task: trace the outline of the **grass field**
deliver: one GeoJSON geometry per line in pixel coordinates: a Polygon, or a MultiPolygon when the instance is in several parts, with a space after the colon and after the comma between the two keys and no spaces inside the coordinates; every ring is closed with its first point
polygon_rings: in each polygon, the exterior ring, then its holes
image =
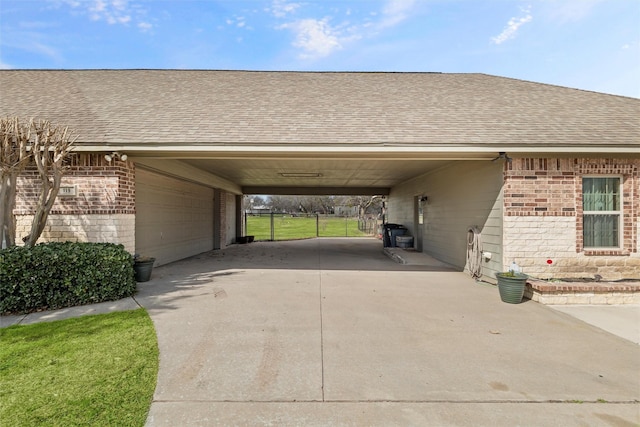
{"type": "MultiPolygon", "coordinates": [[[[305,217],[293,217],[290,215],[278,214],[273,217],[274,240],[288,240],[304,238],[321,237],[358,237],[369,236],[369,234],[363,232],[358,229],[358,220],[353,218],[327,217],[321,217],[317,220],[315,216],[305,217]]],[[[247,216],[247,229],[246,234],[255,236],[255,240],[271,240],[271,215],[263,216],[247,216]]]]}
{"type": "Polygon", "coordinates": [[[144,426],[155,388],[158,366],[158,348],[154,327],[146,311],[138,310],[82,317],[60,321],[11,327],[0,329],[0,425],[5,426],[144,426]]]}

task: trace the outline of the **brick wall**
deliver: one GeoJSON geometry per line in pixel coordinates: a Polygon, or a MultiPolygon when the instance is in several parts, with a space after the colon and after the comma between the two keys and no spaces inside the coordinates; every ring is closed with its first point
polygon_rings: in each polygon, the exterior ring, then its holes
{"type": "Polygon", "coordinates": [[[639,232],[638,215],[640,207],[640,180],[638,174],[640,159],[585,159],[519,158],[505,164],[504,199],[504,220],[503,243],[505,267],[514,261],[522,266],[524,271],[533,276],[542,278],[593,277],[596,273],[607,279],[640,278],[640,260],[637,249],[637,237],[639,232]],[[622,224],[623,229],[622,248],[613,250],[591,250],[583,248],[582,221],[582,178],[586,175],[618,175],[623,177],[622,184],[623,201],[622,224]]]}
{"type": "Polygon", "coordinates": [[[215,201],[214,202],[214,219],[215,223],[214,230],[214,248],[219,249],[223,249],[228,245],[227,238],[228,231],[227,228],[227,193],[217,188],[214,192],[215,201]]]}
{"type": "MultiPolygon", "coordinates": [[[[51,214],[135,214],[135,170],[132,162],[113,161],[109,163],[100,154],[78,154],[72,158],[72,163],[62,179],[61,187],[75,187],[77,196],[67,197],[59,195],[51,210],[51,214]]],[[[28,169],[19,177],[17,192],[15,214],[20,215],[33,214],[35,209],[35,200],[38,196],[39,178],[35,169],[28,169]]]]}
{"type": "MultiPolygon", "coordinates": [[[[74,187],[75,196],[58,196],[52,208],[45,230],[42,235],[40,241],[79,241],[123,243],[128,250],[134,251],[135,233],[135,169],[133,163],[118,161],[107,162],[101,154],[79,153],[72,157],[70,166],[62,180],[61,187],[74,187]]],[[[19,177],[17,191],[15,212],[17,224],[16,230],[18,240],[28,234],[35,207],[35,201],[38,196],[39,179],[36,170],[28,169],[19,177]]]]}
{"type": "Polygon", "coordinates": [[[226,212],[225,221],[225,228],[226,232],[224,241],[226,246],[233,244],[236,239],[236,223],[235,218],[237,213],[236,210],[236,198],[234,194],[225,191],[226,204],[225,205],[226,212]]]}

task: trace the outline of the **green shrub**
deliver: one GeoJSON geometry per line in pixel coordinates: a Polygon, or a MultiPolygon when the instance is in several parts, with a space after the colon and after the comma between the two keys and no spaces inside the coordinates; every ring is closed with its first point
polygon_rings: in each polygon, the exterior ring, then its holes
{"type": "Polygon", "coordinates": [[[0,313],[30,312],[47,309],[54,309],[120,299],[134,294],[136,287],[133,268],[133,257],[120,245],[105,243],[82,243],[67,242],[39,244],[33,247],[16,247],[0,250],[0,313]]]}

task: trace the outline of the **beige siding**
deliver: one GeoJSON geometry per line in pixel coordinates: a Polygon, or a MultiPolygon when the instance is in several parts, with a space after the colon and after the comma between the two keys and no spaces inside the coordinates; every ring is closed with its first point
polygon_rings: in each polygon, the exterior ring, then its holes
{"type": "Polygon", "coordinates": [[[139,168],[136,173],[136,252],[143,256],[155,256],[157,265],[164,264],[213,249],[213,189],[144,170],[139,168]]]}
{"type": "Polygon", "coordinates": [[[503,166],[502,162],[491,162],[462,161],[452,163],[435,171],[406,182],[393,188],[390,195],[388,217],[389,222],[402,224],[409,228],[410,234],[422,233],[423,251],[462,270],[465,269],[467,249],[467,234],[470,227],[477,226],[481,232],[483,250],[492,253],[491,261],[483,262],[483,275],[485,280],[495,281],[494,273],[502,269],[502,198],[503,166]],[[426,196],[427,200],[424,204],[424,223],[419,230],[414,230],[414,196],[426,196]]]}

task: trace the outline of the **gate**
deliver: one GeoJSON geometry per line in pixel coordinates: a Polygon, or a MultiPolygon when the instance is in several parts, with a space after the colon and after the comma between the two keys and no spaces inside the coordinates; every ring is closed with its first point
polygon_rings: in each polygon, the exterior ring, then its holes
{"type": "Polygon", "coordinates": [[[246,235],[254,236],[254,240],[288,240],[319,237],[363,237],[375,235],[381,222],[376,219],[365,219],[361,218],[330,215],[310,214],[264,213],[245,213],[244,220],[246,235]]]}

